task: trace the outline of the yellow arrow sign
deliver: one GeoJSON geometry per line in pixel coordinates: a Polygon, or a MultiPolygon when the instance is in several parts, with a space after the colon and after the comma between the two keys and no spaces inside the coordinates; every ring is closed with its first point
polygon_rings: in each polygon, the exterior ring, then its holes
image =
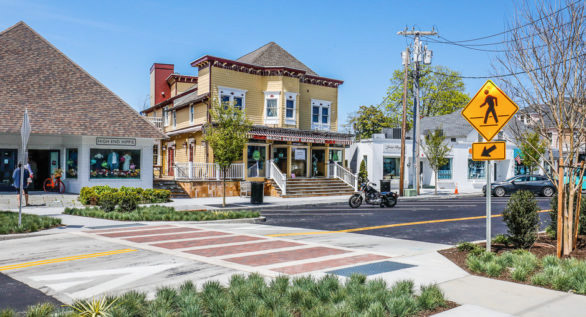
{"type": "Polygon", "coordinates": [[[462,110],[462,114],[471,125],[488,141],[492,140],[507,123],[518,110],[518,106],[489,79],[471,100],[466,107],[462,110]]]}
{"type": "Polygon", "coordinates": [[[506,142],[482,142],[480,143],[472,143],[472,159],[475,161],[498,160],[506,160],[506,142]]]}

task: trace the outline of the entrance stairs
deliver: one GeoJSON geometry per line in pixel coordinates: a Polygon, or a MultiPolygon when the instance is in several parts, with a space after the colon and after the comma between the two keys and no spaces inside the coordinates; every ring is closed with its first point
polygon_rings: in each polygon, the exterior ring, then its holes
{"type": "Polygon", "coordinates": [[[165,189],[170,191],[171,193],[171,198],[190,198],[187,192],[174,180],[170,179],[171,180],[163,179],[154,179],[153,182],[153,188],[158,189],[165,189]]]}
{"type": "Polygon", "coordinates": [[[286,195],[282,195],[281,189],[271,178],[270,183],[277,192],[280,197],[287,198],[297,198],[304,197],[325,196],[350,195],[355,192],[354,191],[353,187],[347,184],[343,181],[337,178],[288,178],[286,186],[286,195]]]}

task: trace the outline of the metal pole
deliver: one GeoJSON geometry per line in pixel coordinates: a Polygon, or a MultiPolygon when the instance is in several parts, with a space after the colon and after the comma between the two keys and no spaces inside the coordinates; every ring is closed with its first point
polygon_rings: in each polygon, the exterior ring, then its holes
{"type": "MultiPolygon", "coordinates": [[[[420,193],[420,159],[419,154],[420,132],[420,103],[419,88],[420,84],[419,79],[419,61],[417,61],[415,65],[415,98],[416,102],[415,115],[415,127],[416,139],[415,160],[416,181],[415,182],[417,195],[421,194],[420,193]]],[[[421,54],[421,49],[419,39],[417,36],[416,40],[419,47],[419,54],[421,54]]]]}
{"type": "Polygon", "coordinates": [[[22,202],[23,196],[22,198],[23,187],[24,167],[25,166],[21,164],[20,171],[19,170],[20,175],[19,180],[19,212],[18,225],[20,228],[21,224],[22,206],[22,202]]]}
{"type": "Polygon", "coordinates": [[[406,57],[404,71],[403,103],[402,125],[401,136],[401,146],[400,169],[399,194],[400,196],[404,196],[404,176],[405,154],[405,137],[407,126],[406,115],[407,117],[407,89],[408,79],[407,74],[408,76],[409,54],[409,47],[406,50],[406,57]]]}
{"type": "Polygon", "coordinates": [[[486,161],[487,166],[486,167],[486,192],[485,190],[486,196],[486,251],[489,252],[491,251],[491,218],[492,220],[491,213],[491,198],[492,194],[491,185],[491,160],[486,161]]]}

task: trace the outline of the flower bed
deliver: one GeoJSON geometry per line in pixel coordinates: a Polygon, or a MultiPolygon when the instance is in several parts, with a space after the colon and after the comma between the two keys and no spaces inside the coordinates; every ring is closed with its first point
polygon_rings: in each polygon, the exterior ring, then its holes
{"type": "Polygon", "coordinates": [[[33,232],[54,227],[61,225],[61,219],[44,216],[40,216],[27,214],[22,213],[21,226],[18,226],[18,212],[0,211],[0,234],[24,233],[29,232],[33,232]]]}
{"type": "Polygon", "coordinates": [[[89,217],[125,221],[205,221],[250,218],[256,218],[260,216],[259,211],[177,211],[171,207],[153,205],[155,206],[139,206],[134,211],[128,212],[118,209],[108,212],[96,207],[76,208],[66,208],[64,212],[66,214],[89,217]]]}

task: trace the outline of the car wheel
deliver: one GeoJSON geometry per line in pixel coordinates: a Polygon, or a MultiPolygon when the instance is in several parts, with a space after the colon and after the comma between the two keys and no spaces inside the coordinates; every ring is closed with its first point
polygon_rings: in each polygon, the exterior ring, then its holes
{"type": "Polygon", "coordinates": [[[498,187],[494,189],[494,195],[497,197],[501,197],[505,196],[505,192],[506,193],[505,189],[501,187],[498,187]]]}
{"type": "Polygon", "coordinates": [[[542,189],[542,195],[546,197],[552,197],[554,193],[554,189],[551,187],[547,186],[542,189]]]}

